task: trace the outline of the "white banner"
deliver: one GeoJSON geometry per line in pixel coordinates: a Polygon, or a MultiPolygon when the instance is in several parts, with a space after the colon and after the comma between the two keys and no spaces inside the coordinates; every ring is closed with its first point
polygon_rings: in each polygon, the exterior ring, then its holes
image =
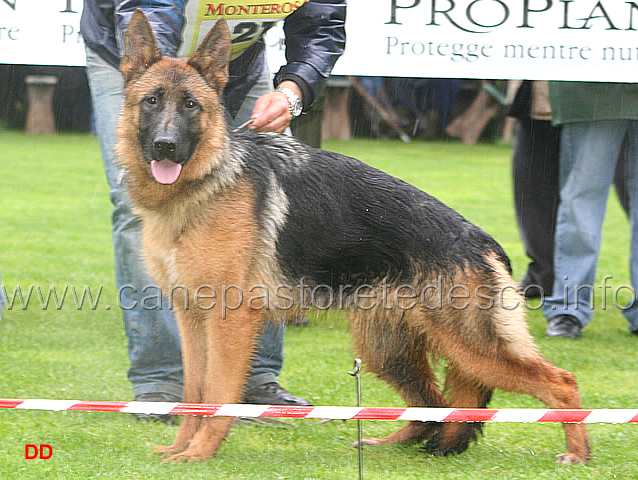
{"type": "Polygon", "coordinates": [[[334,72],[342,74],[430,77],[510,79],[539,79],[638,82],[638,2],[622,0],[350,0],[348,8],[348,42],[346,52],[334,72]]]}
{"type": "MultiPolygon", "coordinates": [[[[614,0],[348,0],[346,51],[335,67],[334,74],[355,75],[507,79],[511,78],[638,82],[638,1],[614,0]]],[[[83,0],[0,0],[0,63],[59,65],[83,65],[84,52],[78,26],[83,0]]],[[[281,28],[270,31],[267,38],[271,68],[275,72],[283,60],[281,28]]],[[[217,10],[224,2],[210,2],[217,10]]]]}
{"type": "Polygon", "coordinates": [[[47,65],[84,65],[85,59],[84,46],[80,33],[80,16],[83,4],[82,0],[0,0],[0,63],[47,65]]]}

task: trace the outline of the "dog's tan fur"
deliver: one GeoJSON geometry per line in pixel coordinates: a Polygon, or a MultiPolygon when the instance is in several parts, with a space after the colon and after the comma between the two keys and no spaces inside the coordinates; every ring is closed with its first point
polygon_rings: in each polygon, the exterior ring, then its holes
{"type": "MultiPolygon", "coordinates": [[[[287,194],[273,183],[268,192],[267,225],[259,224],[256,218],[257,192],[252,182],[241,172],[247,156],[231,150],[219,98],[227,79],[229,36],[224,23],[217,23],[193,58],[177,60],[160,56],[145,17],[139,11],[133,18],[126,39],[126,55],[122,67],[126,81],[126,100],[119,132],[118,154],[127,173],[126,179],[132,201],[143,222],[143,238],[146,264],[164,292],[176,289],[175,310],[181,334],[185,377],[184,402],[238,403],[252,352],[263,319],[264,309],[251,308],[251,301],[264,302],[252,288],[260,284],[274,292],[279,285],[290,284],[275,255],[277,236],[288,214],[287,194]],[[158,88],[178,97],[186,89],[204,103],[199,146],[183,169],[182,177],[172,185],[160,185],[153,179],[138,142],[139,105],[146,94],[158,88]],[[228,303],[239,307],[231,309],[207,308],[220,298],[209,298],[202,309],[195,292],[221,292],[231,284],[238,289],[229,292],[228,303]]],[[[451,303],[445,299],[441,308],[406,307],[398,303],[382,304],[379,297],[367,299],[369,305],[349,311],[354,345],[367,367],[396,388],[409,406],[485,407],[493,389],[532,394],[553,408],[580,408],[579,397],[574,375],[555,367],[540,356],[527,329],[522,299],[502,260],[492,252],[485,252],[485,261],[491,273],[482,275],[469,266],[457,269],[451,276],[437,276],[430,271],[415,275],[411,283],[417,292],[425,290],[425,305],[433,305],[439,300],[432,285],[439,284],[444,291],[455,286],[466,286],[451,303]],[[430,361],[441,356],[448,361],[445,389],[439,389],[430,361]],[[480,290],[488,281],[492,288],[480,290]]],[[[157,449],[174,460],[207,458],[215,453],[230,427],[231,418],[186,416],[172,446],[157,449]]],[[[383,439],[364,439],[365,444],[406,443],[429,439],[432,453],[446,453],[463,450],[476,431],[476,425],[463,423],[440,424],[413,422],[383,439]]],[[[585,462],[590,456],[584,425],[565,425],[568,452],[558,457],[561,463],[585,462]]],[[[289,166],[303,176],[303,162],[291,154],[289,166]]],[[[388,298],[396,298],[398,286],[391,284],[386,291],[388,298]]],[[[415,272],[422,272],[415,258],[415,272]]],[[[385,280],[380,278],[374,285],[381,286],[385,280]]],[[[277,306],[267,305],[274,314],[277,306]]]]}

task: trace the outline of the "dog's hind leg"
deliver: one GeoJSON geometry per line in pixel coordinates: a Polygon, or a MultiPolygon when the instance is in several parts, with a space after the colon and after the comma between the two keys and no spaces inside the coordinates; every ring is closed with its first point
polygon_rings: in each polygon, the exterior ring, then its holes
{"type": "MultiPolygon", "coordinates": [[[[437,384],[428,378],[425,382],[423,378],[406,379],[400,384],[394,383],[388,379],[384,378],[400,393],[408,406],[413,407],[442,407],[447,406],[442,394],[437,384]]],[[[400,429],[393,433],[381,438],[376,438],[370,437],[362,438],[362,445],[401,444],[410,444],[420,442],[429,438],[437,432],[441,425],[436,422],[429,422],[411,421],[400,429]]]]}
{"type": "MultiPolygon", "coordinates": [[[[564,370],[558,368],[545,361],[545,367],[551,375],[551,379],[544,383],[544,388],[535,396],[552,408],[581,408],[576,380],[573,374],[564,370]]],[[[567,452],[557,456],[557,461],[562,464],[571,464],[584,463],[591,457],[591,453],[588,438],[587,429],[585,424],[573,424],[563,423],[567,445],[567,452]]]]}
{"type": "MultiPolygon", "coordinates": [[[[511,392],[529,394],[544,402],[549,408],[564,409],[580,408],[579,393],[574,375],[553,365],[534,351],[525,348],[529,342],[499,341],[497,349],[493,351],[478,350],[470,344],[471,339],[465,339],[463,350],[458,343],[455,353],[455,365],[462,366],[463,376],[469,379],[486,391],[497,389],[511,392]]],[[[581,424],[564,424],[568,452],[558,456],[557,461],[564,464],[584,463],[589,459],[590,455],[586,426],[581,424]]],[[[448,433],[458,428],[451,424],[445,424],[440,435],[444,438],[450,438],[454,435],[448,433]]],[[[450,401],[453,406],[466,406],[454,399],[450,401]]]]}
{"type": "MultiPolygon", "coordinates": [[[[395,330],[391,335],[381,327],[375,333],[383,332],[381,346],[378,338],[373,335],[367,335],[368,342],[362,342],[360,332],[353,331],[356,346],[366,367],[388,383],[401,394],[406,404],[411,407],[443,407],[447,405],[428,360],[427,348],[422,342],[417,346],[404,332],[400,333],[395,330]]],[[[412,421],[397,431],[382,438],[362,438],[362,445],[377,445],[389,443],[407,444],[421,442],[432,436],[441,425],[435,422],[426,422],[412,421]]]]}
{"type": "MultiPolygon", "coordinates": [[[[491,399],[492,390],[482,385],[472,378],[465,375],[461,369],[450,364],[447,369],[445,384],[445,391],[449,393],[448,401],[453,407],[468,408],[485,408],[491,399]]],[[[445,455],[453,453],[460,453],[466,450],[470,442],[476,439],[478,433],[482,431],[482,422],[452,422],[442,424],[441,428],[423,447],[428,453],[439,455],[445,455]]]]}
{"type": "MultiPolygon", "coordinates": [[[[502,263],[492,257],[494,292],[499,293],[486,304],[476,303],[476,297],[470,303],[481,307],[447,311],[448,322],[438,325],[433,324],[428,331],[433,342],[439,350],[454,366],[451,380],[459,386],[451,386],[452,406],[464,407],[453,390],[471,392],[473,388],[462,385],[474,385],[474,395],[479,399],[481,391],[486,393],[494,389],[533,395],[551,408],[562,409],[580,408],[579,392],[574,375],[551,364],[539,354],[527,327],[522,299],[513,280],[502,263]],[[449,320],[456,325],[454,334],[450,335],[449,320]]],[[[568,452],[558,456],[558,462],[564,464],[585,463],[590,457],[586,426],[581,424],[564,424],[568,452]]],[[[440,436],[446,441],[455,436],[452,432],[460,427],[445,423],[440,436]]],[[[480,286],[482,279],[474,282],[480,286]]],[[[480,296],[481,301],[488,297],[480,296]]]]}
{"type": "MultiPolygon", "coordinates": [[[[503,367],[503,371],[494,372],[488,380],[496,388],[508,391],[530,394],[545,403],[548,407],[556,409],[577,409],[581,408],[577,383],[574,375],[553,365],[543,358],[539,358],[515,362],[501,363],[493,367],[499,369],[503,367]]],[[[563,423],[568,451],[557,456],[558,463],[565,464],[585,463],[591,457],[586,425],[582,424],[571,424],[563,423]]]]}

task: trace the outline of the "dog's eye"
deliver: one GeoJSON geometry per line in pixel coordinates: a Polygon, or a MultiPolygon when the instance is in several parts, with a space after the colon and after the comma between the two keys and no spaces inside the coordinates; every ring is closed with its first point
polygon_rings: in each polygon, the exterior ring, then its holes
{"type": "Polygon", "coordinates": [[[148,104],[153,105],[157,104],[157,97],[153,96],[150,96],[145,99],[145,100],[148,104]]]}
{"type": "Polygon", "coordinates": [[[185,104],[186,108],[190,108],[188,109],[194,108],[197,106],[197,102],[192,99],[187,99],[185,102],[185,104]]]}

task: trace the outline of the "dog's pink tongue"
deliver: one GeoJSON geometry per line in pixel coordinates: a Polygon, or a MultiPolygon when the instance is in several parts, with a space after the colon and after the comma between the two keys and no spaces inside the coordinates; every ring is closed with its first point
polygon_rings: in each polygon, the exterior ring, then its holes
{"type": "Polygon", "coordinates": [[[167,159],[168,160],[156,161],[151,161],[151,167],[152,173],[157,182],[164,184],[172,184],[177,181],[182,169],[182,165],[167,159]]]}

